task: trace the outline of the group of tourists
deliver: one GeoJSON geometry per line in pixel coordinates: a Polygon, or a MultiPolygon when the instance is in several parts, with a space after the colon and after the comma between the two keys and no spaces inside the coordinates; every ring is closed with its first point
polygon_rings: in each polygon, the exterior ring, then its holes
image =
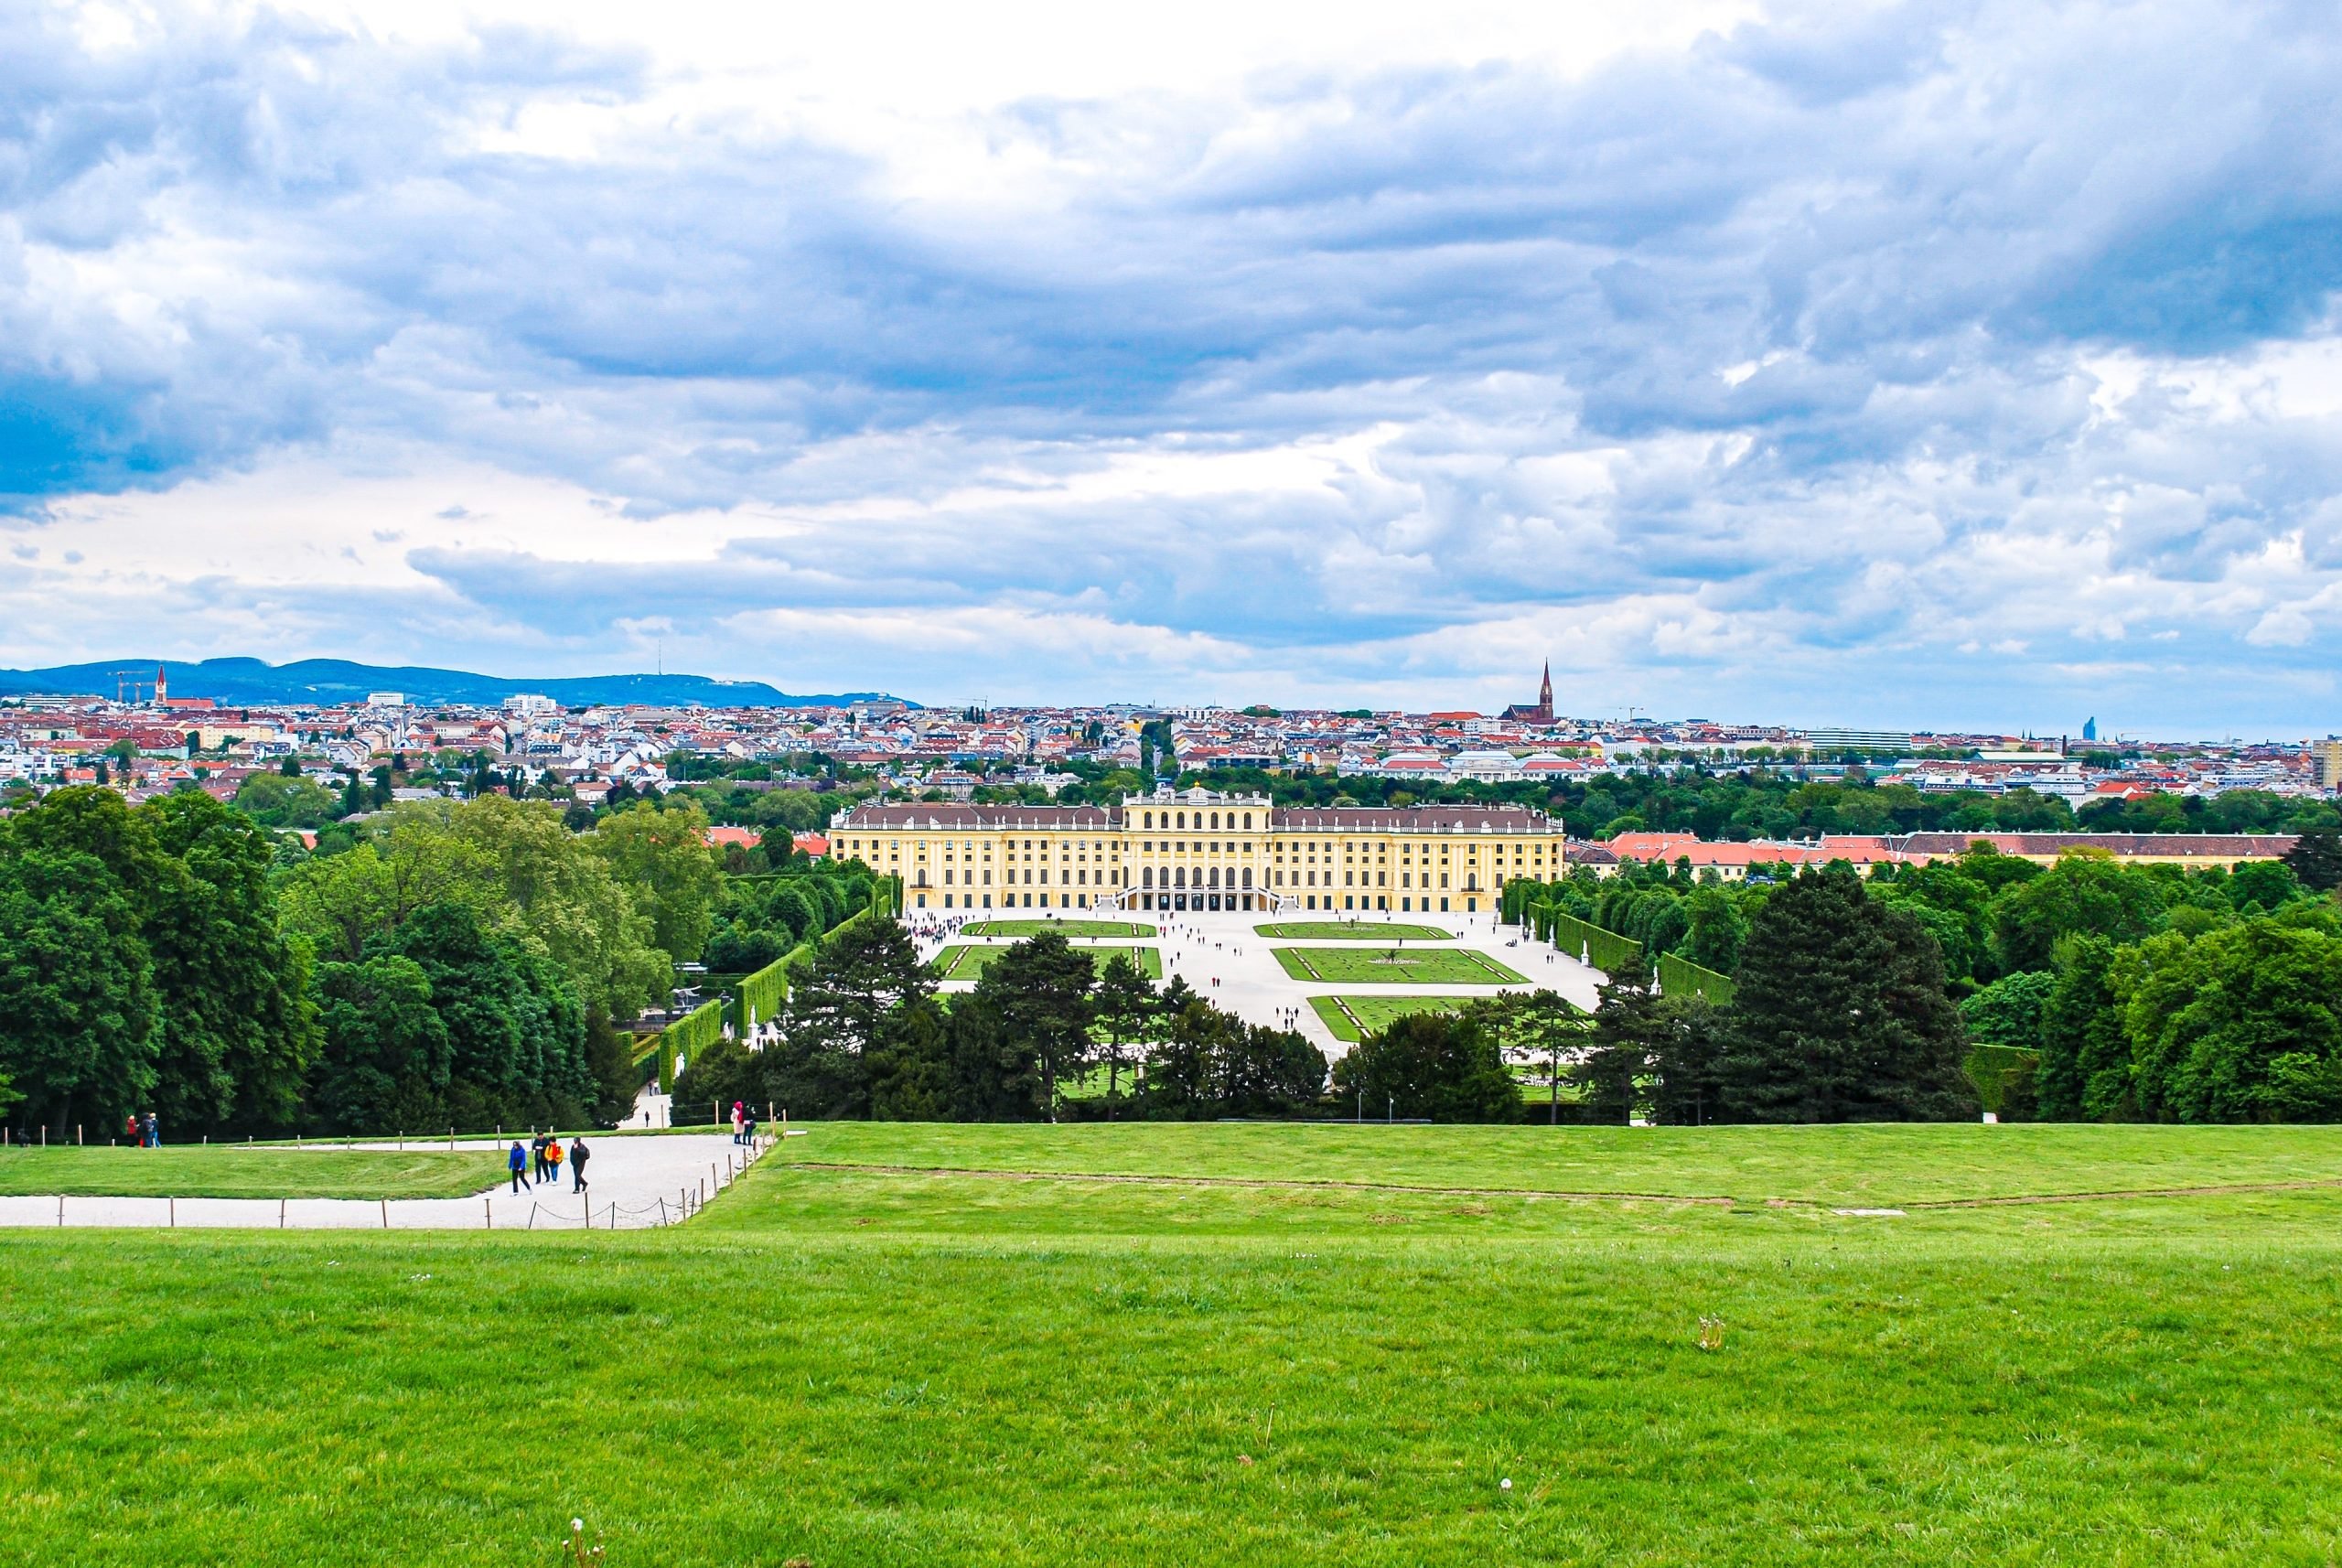
{"type": "Polygon", "coordinates": [[[733,1142],[736,1144],[752,1144],[755,1138],[757,1122],[751,1108],[744,1101],[736,1100],[730,1112],[733,1129],[733,1142]]]}
{"type": "Polygon", "coordinates": [[[585,1193],[588,1186],[585,1172],[590,1154],[583,1136],[575,1137],[565,1150],[556,1134],[549,1131],[537,1134],[527,1146],[517,1139],[512,1142],[508,1156],[512,1192],[518,1193],[542,1184],[558,1185],[563,1165],[566,1161],[571,1171],[574,1193],[585,1193]]]}
{"type": "Polygon", "coordinates": [[[158,1117],[150,1111],[142,1117],[135,1113],[125,1116],[124,1137],[134,1146],[160,1148],[158,1117]]]}

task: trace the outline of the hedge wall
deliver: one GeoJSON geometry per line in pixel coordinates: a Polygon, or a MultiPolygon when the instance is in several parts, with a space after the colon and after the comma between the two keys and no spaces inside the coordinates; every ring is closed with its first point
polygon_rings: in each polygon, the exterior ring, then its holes
{"type": "Polygon", "coordinates": [[[1735,986],[1731,977],[1689,961],[1671,953],[1661,953],[1657,961],[1657,971],[1662,994],[1672,995],[1691,993],[1699,994],[1713,1005],[1721,1007],[1730,1006],[1734,999],[1735,986]]]}
{"type": "Polygon", "coordinates": [[[722,1036],[724,1006],[720,1000],[710,1000],[663,1030],[660,1036],[660,1083],[662,1093],[671,1090],[674,1058],[679,1052],[688,1060],[722,1036]]]}
{"type": "Polygon", "coordinates": [[[1563,951],[1574,954],[1583,952],[1591,965],[1607,974],[1615,970],[1638,965],[1643,961],[1641,944],[1584,920],[1546,907],[1543,923],[1549,923],[1550,937],[1563,951]]]}
{"type": "MultiPolygon", "coordinates": [[[[2038,1060],[2038,1053],[2023,1047],[1991,1045],[1975,1046],[1963,1064],[1963,1070],[1978,1091],[1982,1109],[2000,1115],[2011,1109],[2006,1103],[2010,1078],[2021,1076],[2028,1079],[2038,1060]]],[[[2029,1094],[2024,1114],[2030,1115],[2029,1094]]]]}
{"type": "Polygon", "coordinates": [[[778,1014],[789,993],[788,976],[790,961],[799,950],[794,950],[740,980],[737,991],[743,1033],[772,1020],[778,1014]]]}
{"type": "Polygon", "coordinates": [[[779,1015],[790,993],[792,975],[811,961],[818,945],[863,921],[894,918],[900,896],[900,879],[882,876],[873,881],[867,907],[845,918],[821,938],[803,942],[763,968],[741,979],[736,989],[737,1015],[743,1034],[757,1025],[771,1022],[779,1015]]]}

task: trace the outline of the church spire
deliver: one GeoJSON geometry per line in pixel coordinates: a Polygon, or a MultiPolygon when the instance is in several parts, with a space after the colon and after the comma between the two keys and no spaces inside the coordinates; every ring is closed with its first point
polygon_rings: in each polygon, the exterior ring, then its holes
{"type": "Polygon", "coordinates": [[[1549,719],[1552,713],[1553,695],[1550,671],[1550,660],[1544,663],[1539,698],[1540,707],[1549,719]]]}

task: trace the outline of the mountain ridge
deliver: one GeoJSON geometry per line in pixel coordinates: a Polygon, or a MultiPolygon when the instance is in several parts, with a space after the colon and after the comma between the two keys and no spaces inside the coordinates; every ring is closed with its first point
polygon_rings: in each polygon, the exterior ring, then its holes
{"type": "Polygon", "coordinates": [[[704,676],[664,672],[537,679],[510,679],[424,666],[375,666],[345,660],[310,659],[274,666],[252,657],[227,657],[178,662],[149,656],[20,670],[0,670],[0,695],[63,694],[112,697],[117,690],[115,671],[134,672],[144,684],[161,667],[173,696],[209,698],[224,705],[336,704],[362,700],[371,691],[399,691],[414,704],[493,705],[520,693],[543,694],[569,706],[628,703],[721,707],[839,707],[867,701],[901,701],[881,692],[792,695],[761,681],[722,681],[704,676]]]}

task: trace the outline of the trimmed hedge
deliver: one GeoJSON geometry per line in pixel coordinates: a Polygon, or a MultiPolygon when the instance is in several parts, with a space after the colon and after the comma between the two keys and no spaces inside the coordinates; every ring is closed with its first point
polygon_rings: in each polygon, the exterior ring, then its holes
{"type": "MultiPolygon", "coordinates": [[[[1982,1045],[1975,1047],[1963,1064],[1963,1071],[1977,1090],[1982,1108],[1997,1115],[2009,1109],[2006,1102],[2012,1079],[2020,1078],[2028,1080],[2038,1060],[2038,1052],[2018,1047],[1982,1045]]],[[[2029,1103],[2024,1113],[2030,1115],[2029,1103]]]]}
{"type": "Polygon", "coordinates": [[[849,916],[818,939],[802,942],[767,966],[741,979],[736,989],[737,1021],[744,1035],[757,1025],[768,1023],[778,1016],[791,990],[791,975],[811,962],[818,945],[862,921],[895,918],[901,894],[900,878],[881,877],[874,880],[866,908],[849,916]]]}
{"type": "Polygon", "coordinates": [[[722,1037],[724,1005],[720,1000],[709,1000],[661,1032],[660,1042],[659,1079],[662,1093],[671,1090],[674,1057],[680,1052],[687,1061],[708,1045],[722,1037]]]}
{"type": "Polygon", "coordinates": [[[799,950],[794,950],[740,980],[737,991],[743,1033],[771,1020],[777,1015],[789,993],[788,976],[790,961],[799,950]]]}
{"type": "Polygon", "coordinates": [[[1671,996],[1686,993],[1698,993],[1714,1006],[1726,1007],[1732,1004],[1736,986],[1731,977],[1693,963],[1672,953],[1661,953],[1657,960],[1657,971],[1662,993],[1671,996]]]}
{"type": "Polygon", "coordinates": [[[1583,952],[1591,965],[1607,974],[1616,970],[1639,965],[1643,961],[1641,944],[1571,915],[1549,908],[1547,912],[1552,940],[1566,952],[1583,952]]]}

